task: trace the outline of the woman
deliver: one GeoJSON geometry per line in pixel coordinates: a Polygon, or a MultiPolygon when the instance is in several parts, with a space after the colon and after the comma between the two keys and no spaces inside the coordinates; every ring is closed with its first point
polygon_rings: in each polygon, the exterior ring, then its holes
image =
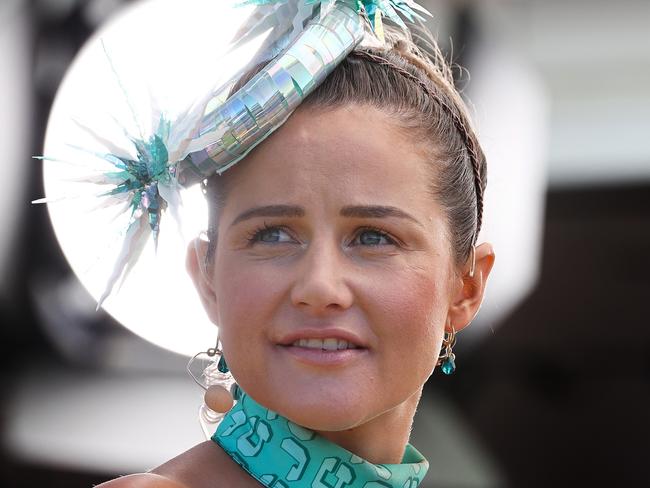
{"type": "Polygon", "coordinates": [[[385,46],[356,48],[274,133],[231,170],[208,178],[205,191],[210,205],[209,242],[198,241],[188,250],[187,266],[208,315],[219,326],[224,358],[240,388],[238,405],[227,414],[214,437],[148,473],[118,478],[100,487],[273,487],[418,486],[427,470],[427,462],[408,442],[412,421],[424,385],[443,355],[446,373],[454,371],[452,348],[455,334],[468,325],[478,311],[495,257],[490,244],[475,245],[480,228],[486,169],[484,157],[442,56],[427,57],[404,33],[389,32],[385,46]]]}

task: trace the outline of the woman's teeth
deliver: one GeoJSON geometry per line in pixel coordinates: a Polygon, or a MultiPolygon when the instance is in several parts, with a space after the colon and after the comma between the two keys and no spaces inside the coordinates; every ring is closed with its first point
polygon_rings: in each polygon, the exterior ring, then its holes
{"type": "Polygon", "coordinates": [[[357,346],[345,340],[333,338],[328,338],[324,339],[301,339],[296,341],[291,345],[299,347],[325,350],[330,351],[348,349],[355,349],[357,346]]]}

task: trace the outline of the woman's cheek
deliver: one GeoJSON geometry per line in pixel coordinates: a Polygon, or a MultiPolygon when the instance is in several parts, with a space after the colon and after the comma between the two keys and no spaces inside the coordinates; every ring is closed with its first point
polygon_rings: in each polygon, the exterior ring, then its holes
{"type": "Polygon", "coordinates": [[[436,276],[435,272],[426,268],[405,265],[382,279],[373,279],[371,291],[377,304],[383,304],[384,311],[390,315],[405,316],[416,318],[420,316],[420,320],[412,320],[411,324],[422,324],[422,317],[428,316],[432,320],[436,319],[431,315],[437,312],[441,315],[446,312],[446,305],[444,301],[444,291],[445,281],[442,276],[436,276]]]}
{"type": "Polygon", "coordinates": [[[261,278],[260,273],[254,273],[239,265],[233,259],[230,264],[220,268],[215,276],[215,283],[221,284],[216,290],[217,297],[220,337],[228,360],[233,371],[241,369],[238,365],[243,349],[257,344],[264,330],[257,330],[260,323],[265,323],[258,317],[265,312],[261,308],[270,301],[268,295],[272,293],[261,278]]]}
{"type": "Polygon", "coordinates": [[[408,363],[411,371],[417,370],[424,379],[432,372],[442,338],[447,308],[445,301],[444,288],[439,284],[445,281],[421,270],[410,270],[406,268],[403,273],[396,273],[391,280],[386,280],[386,286],[374,285],[372,292],[375,298],[375,308],[380,315],[376,317],[376,326],[380,323],[383,330],[377,330],[383,350],[389,355],[391,366],[396,362],[408,363]]]}
{"type": "Polygon", "coordinates": [[[220,315],[225,326],[230,326],[232,320],[241,321],[240,315],[244,314],[249,318],[256,317],[254,312],[259,312],[258,308],[271,303],[270,297],[277,296],[279,285],[277,270],[273,270],[257,263],[253,265],[248,265],[236,256],[232,255],[224,255],[223,262],[218,263],[217,272],[213,281],[221,286],[216,289],[220,315]]]}

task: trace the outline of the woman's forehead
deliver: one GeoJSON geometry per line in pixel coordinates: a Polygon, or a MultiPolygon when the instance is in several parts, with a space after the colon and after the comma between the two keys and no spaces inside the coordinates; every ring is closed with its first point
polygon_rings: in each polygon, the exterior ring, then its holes
{"type": "Polygon", "coordinates": [[[326,111],[298,110],[287,123],[250,155],[247,159],[231,170],[232,184],[231,189],[239,201],[276,197],[309,199],[317,194],[328,195],[333,198],[353,199],[366,201],[370,198],[386,198],[406,202],[430,198],[431,177],[430,162],[426,160],[422,147],[391,122],[389,115],[371,107],[350,106],[326,111]]]}

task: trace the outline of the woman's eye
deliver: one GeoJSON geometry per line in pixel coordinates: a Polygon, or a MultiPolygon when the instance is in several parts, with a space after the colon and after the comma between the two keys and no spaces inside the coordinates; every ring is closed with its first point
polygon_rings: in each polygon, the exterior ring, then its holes
{"type": "Polygon", "coordinates": [[[286,231],[279,227],[264,227],[253,232],[249,239],[249,243],[278,243],[293,242],[293,239],[286,231]]]}
{"type": "Polygon", "coordinates": [[[395,240],[390,237],[387,233],[378,230],[372,229],[366,229],[359,232],[355,240],[355,243],[360,245],[367,246],[377,246],[392,245],[396,244],[395,240]]]}

